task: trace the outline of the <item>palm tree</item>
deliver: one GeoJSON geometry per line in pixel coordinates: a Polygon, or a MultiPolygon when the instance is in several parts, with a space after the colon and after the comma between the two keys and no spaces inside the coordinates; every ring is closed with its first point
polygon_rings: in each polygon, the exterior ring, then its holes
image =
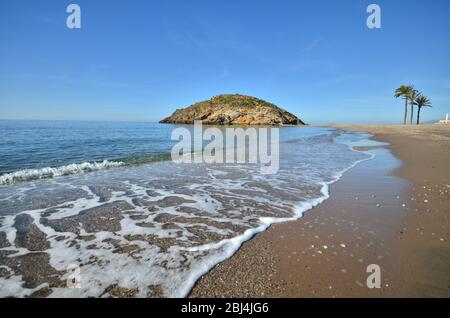
{"type": "Polygon", "coordinates": [[[416,98],[419,94],[419,92],[417,90],[413,89],[409,92],[408,96],[408,100],[409,98],[411,108],[410,119],[410,125],[412,125],[413,124],[414,106],[416,98]]]}
{"type": "Polygon", "coordinates": [[[415,105],[419,106],[418,107],[417,120],[417,125],[421,124],[420,123],[420,116],[421,108],[424,107],[432,107],[432,105],[431,100],[424,96],[419,93],[417,97],[415,99],[415,105]]]}
{"type": "Polygon", "coordinates": [[[403,85],[396,89],[394,97],[395,96],[396,98],[403,97],[405,101],[404,123],[405,126],[406,124],[408,108],[408,97],[413,89],[413,88],[414,87],[410,86],[403,85]]]}

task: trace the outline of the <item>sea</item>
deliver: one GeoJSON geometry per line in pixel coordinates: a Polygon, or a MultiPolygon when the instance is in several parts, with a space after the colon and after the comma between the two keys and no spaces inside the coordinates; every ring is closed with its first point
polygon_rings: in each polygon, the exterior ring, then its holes
{"type": "Polygon", "coordinates": [[[44,296],[49,297],[110,297],[127,295],[134,297],[186,297],[197,280],[217,264],[232,256],[244,242],[273,224],[297,219],[330,196],[330,186],[348,170],[363,161],[371,159],[373,155],[352,147],[373,145],[369,134],[322,127],[283,127],[279,129],[279,170],[273,174],[262,174],[258,165],[247,163],[178,163],[171,160],[170,151],[177,141],[171,140],[172,131],[181,126],[152,123],[53,121],[24,121],[2,120],[0,124],[0,297],[44,296]]]}

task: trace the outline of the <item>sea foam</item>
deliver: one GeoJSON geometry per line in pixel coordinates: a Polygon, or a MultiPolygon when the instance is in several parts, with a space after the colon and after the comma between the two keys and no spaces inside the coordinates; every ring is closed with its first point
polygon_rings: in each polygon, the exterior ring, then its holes
{"type": "Polygon", "coordinates": [[[124,163],[120,162],[116,162],[105,160],[101,162],[85,162],[78,164],[72,164],[59,167],[48,167],[37,169],[27,169],[1,175],[0,178],[0,185],[12,184],[19,181],[26,181],[40,179],[52,178],[60,176],[78,174],[105,169],[116,167],[124,165],[124,163]]]}
{"type": "MultiPolygon", "coordinates": [[[[50,248],[45,251],[49,256],[49,265],[62,274],[58,279],[67,280],[69,265],[81,266],[81,289],[53,288],[50,297],[102,297],[111,295],[115,286],[135,292],[134,297],[186,297],[197,280],[217,264],[232,256],[243,243],[275,223],[298,219],[307,211],[327,199],[330,195],[329,186],[336,181],[347,171],[362,161],[372,159],[373,155],[354,150],[354,143],[369,138],[367,135],[345,133],[341,135],[334,131],[324,135],[294,140],[282,144],[281,169],[277,175],[261,175],[257,165],[236,165],[176,164],[169,162],[130,166],[101,173],[92,172],[81,177],[59,178],[51,182],[43,181],[38,184],[18,184],[0,188],[0,204],[6,210],[15,212],[6,215],[0,223],[0,232],[4,232],[10,246],[3,249],[17,252],[11,255],[11,262],[27,250],[15,246],[15,220],[17,213],[26,213],[32,217],[37,228],[46,235],[50,248]],[[93,217],[101,228],[88,227],[93,217]],[[78,232],[68,226],[73,223],[77,225],[78,232]],[[89,234],[89,240],[82,239],[89,234]],[[113,230],[114,221],[117,227],[113,230]]],[[[28,289],[20,285],[25,279],[18,270],[7,279],[0,279],[0,285],[9,287],[0,288],[0,297],[12,296],[23,297],[32,294],[39,286],[28,289]]]]}

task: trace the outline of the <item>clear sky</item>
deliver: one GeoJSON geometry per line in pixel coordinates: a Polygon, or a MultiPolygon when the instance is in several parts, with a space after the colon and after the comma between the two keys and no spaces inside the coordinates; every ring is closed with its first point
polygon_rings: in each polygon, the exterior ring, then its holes
{"type": "Polygon", "coordinates": [[[402,122],[403,101],[392,98],[393,90],[401,84],[413,84],[432,100],[435,108],[423,110],[423,121],[442,118],[450,109],[450,0],[391,0],[267,1],[263,0],[117,1],[96,0],[46,1],[1,0],[0,8],[0,119],[52,119],[157,121],[179,108],[221,93],[241,93],[265,99],[291,111],[309,123],[353,123],[402,122]],[[380,4],[382,11],[382,29],[368,30],[366,8],[371,3],[380,4]],[[66,24],[66,5],[77,2],[81,8],[81,29],[67,29],[66,24]]]}

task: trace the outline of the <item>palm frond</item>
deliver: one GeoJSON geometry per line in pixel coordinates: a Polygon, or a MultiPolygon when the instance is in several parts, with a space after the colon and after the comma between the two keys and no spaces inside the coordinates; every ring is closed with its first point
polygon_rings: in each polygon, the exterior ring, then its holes
{"type": "Polygon", "coordinates": [[[420,94],[416,96],[414,103],[419,107],[432,107],[432,103],[431,100],[424,96],[420,94]]]}
{"type": "Polygon", "coordinates": [[[395,90],[394,97],[399,98],[397,97],[402,97],[407,98],[407,97],[414,88],[410,85],[402,85],[395,90]]]}

